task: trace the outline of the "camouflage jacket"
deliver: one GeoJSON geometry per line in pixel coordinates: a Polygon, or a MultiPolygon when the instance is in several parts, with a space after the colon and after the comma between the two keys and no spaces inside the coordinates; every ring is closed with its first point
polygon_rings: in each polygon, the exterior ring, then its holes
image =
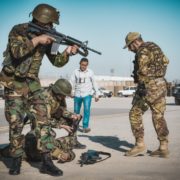
{"type": "Polygon", "coordinates": [[[153,103],[158,99],[165,96],[167,92],[166,82],[164,78],[169,61],[164,54],[160,48],[155,44],[151,42],[146,42],[141,45],[135,57],[134,66],[134,78],[136,83],[138,83],[138,87],[136,93],[139,97],[140,95],[142,101],[142,97],[150,103],[153,103]]]}
{"type": "MultiPolygon", "coordinates": [[[[38,75],[39,71],[44,55],[46,55],[50,61],[54,66],[61,67],[65,65],[68,61],[69,57],[65,52],[61,54],[61,53],[56,54],[58,55],[52,55],[51,52],[51,46],[53,45],[39,45],[36,47],[34,47],[32,41],[30,40],[38,35],[32,33],[28,31],[28,25],[27,23],[25,24],[21,24],[14,26],[10,32],[9,37],[9,43],[8,43],[6,51],[5,50],[4,55],[3,68],[1,74],[1,80],[7,82],[3,84],[8,87],[9,81],[13,81],[12,77],[23,78],[28,78],[32,79],[36,81],[35,86],[40,86],[38,75]],[[3,78],[2,74],[5,75],[3,78]]],[[[17,87],[13,87],[13,89],[15,88],[17,87]]],[[[14,85],[16,84],[15,82],[14,85]]]]}
{"type": "Polygon", "coordinates": [[[135,68],[133,74],[134,72],[134,77],[136,77],[136,82],[141,83],[146,83],[148,82],[152,79],[161,78],[165,76],[168,63],[169,63],[169,61],[162,51],[159,46],[152,42],[146,42],[141,45],[135,57],[134,66],[135,68]]]}
{"type": "Polygon", "coordinates": [[[71,112],[67,110],[66,100],[65,99],[61,100],[61,101],[56,98],[51,89],[51,85],[48,89],[44,89],[43,92],[44,97],[45,95],[45,101],[48,113],[48,117],[51,121],[51,125],[53,121],[54,122],[57,122],[61,120],[62,119],[60,118],[71,119],[71,117],[74,113],[71,112]]]}

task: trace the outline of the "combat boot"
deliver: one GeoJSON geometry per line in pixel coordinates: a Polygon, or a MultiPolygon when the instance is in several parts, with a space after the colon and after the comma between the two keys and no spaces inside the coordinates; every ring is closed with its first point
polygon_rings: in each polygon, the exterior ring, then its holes
{"type": "Polygon", "coordinates": [[[63,171],[61,170],[53,164],[53,161],[52,161],[50,153],[43,153],[42,156],[42,165],[40,169],[41,174],[42,173],[47,174],[54,176],[61,176],[63,175],[63,171]]]}
{"type": "Polygon", "coordinates": [[[12,175],[16,175],[20,174],[21,163],[22,161],[22,157],[21,156],[19,157],[13,157],[12,162],[12,164],[9,170],[9,174],[12,175]]]}
{"type": "Polygon", "coordinates": [[[85,149],[86,147],[86,145],[81,144],[77,139],[76,142],[73,147],[73,149],[85,149]]]}
{"type": "Polygon", "coordinates": [[[168,145],[168,140],[162,140],[164,141],[160,141],[160,145],[158,149],[150,153],[150,156],[154,157],[158,157],[167,158],[169,154],[168,145]]]}
{"type": "Polygon", "coordinates": [[[146,147],[144,143],[144,139],[142,138],[137,138],[136,141],[135,146],[131,149],[125,153],[125,156],[132,156],[133,157],[144,154],[146,151],[146,147]]]}

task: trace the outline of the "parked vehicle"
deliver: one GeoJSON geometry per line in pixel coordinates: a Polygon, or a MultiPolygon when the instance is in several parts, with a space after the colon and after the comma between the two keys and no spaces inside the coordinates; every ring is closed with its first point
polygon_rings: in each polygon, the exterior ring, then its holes
{"type": "Polygon", "coordinates": [[[136,88],[135,86],[131,86],[129,87],[124,87],[123,90],[119,90],[117,94],[119,97],[124,97],[133,96],[135,94],[136,88]]]}
{"type": "Polygon", "coordinates": [[[175,103],[176,105],[180,105],[180,85],[179,85],[175,87],[173,93],[173,95],[175,99],[175,103]]]}
{"type": "Polygon", "coordinates": [[[106,89],[102,87],[100,89],[99,87],[100,97],[112,97],[113,94],[112,91],[106,89]]]}

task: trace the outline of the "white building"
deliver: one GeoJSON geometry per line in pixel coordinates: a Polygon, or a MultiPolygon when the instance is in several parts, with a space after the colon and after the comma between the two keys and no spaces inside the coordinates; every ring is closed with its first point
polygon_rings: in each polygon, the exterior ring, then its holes
{"type": "MultiPolygon", "coordinates": [[[[124,88],[122,87],[133,86],[134,86],[134,81],[132,77],[128,77],[112,76],[106,76],[96,75],[95,78],[97,83],[99,87],[104,87],[104,88],[112,91],[114,95],[116,95],[118,90],[120,90],[124,88]]],[[[46,87],[53,83],[57,80],[56,78],[52,78],[48,77],[49,78],[40,78],[42,87],[46,87]]]]}

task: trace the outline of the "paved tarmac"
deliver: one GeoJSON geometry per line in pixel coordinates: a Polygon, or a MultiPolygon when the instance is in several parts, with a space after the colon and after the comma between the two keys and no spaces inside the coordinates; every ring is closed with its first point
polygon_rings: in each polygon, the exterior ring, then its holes
{"type": "MultiPolygon", "coordinates": [[[[145,140],[147,147],[147,152],[144,156],[134,157],[125,157],[124,152],[133,146],[134,142],[128,118],[128,113],[131,106],[131,102],[132,98],[102,98],[98,103],[93,102],[92,104],[93,110],[90,124],[92,131],[86,134],[78,132],[78,138],[80,142],[86,144],[87,146],[86,150],[74,150],[76,154],[75,160],[71,162],[63,164],[58,164],[54,161],[58,167],[64,171],[64,177],[52,177],[48,175],[39,173],[40,163],[31,163],[23,162],[21,174],[17,176],[12,176],[8,175],[9,159],[1,158],[0,161],[0,179],[10,179],[27,180],[31,179],[36,180],[56,179],[90,180],[161,180],[179,180],[180,178],[180,123],[180,106],[175,106],[173,97],[167,97],[167,110],[165,114],[170,133],[169,140],[169,144],[170,154],[169,158],[155,158],[149,156],[149,152],[156,149],[159,146],[155,131],[152,124],[150,110],[143,116],[144,120],[145,134],[145,140]],[[102,162],[91,165],[85,165],[81,168],[78,162],[80,154],[88,149],[92,149],[102,151],[106,151],[111,153],[112,157],[102,162]]],[[[0,128],[0,139],[1,145],[8,143],[8,131],[6,126],[0,128]]],[[[66,135],[66,132],[62,130],[56,130],[58,136],[66,135]]],[[[73,107],[72,99],[68,99],[68,105],[71,110],[73,107]]],[[[28,126],[24,129],[25,134],[28,130],[28,126]]],[[[1,119],[5,119],[1,114],[1,119]]],[[[2,104],[1,108],[3,108],[2,104]]]]}

